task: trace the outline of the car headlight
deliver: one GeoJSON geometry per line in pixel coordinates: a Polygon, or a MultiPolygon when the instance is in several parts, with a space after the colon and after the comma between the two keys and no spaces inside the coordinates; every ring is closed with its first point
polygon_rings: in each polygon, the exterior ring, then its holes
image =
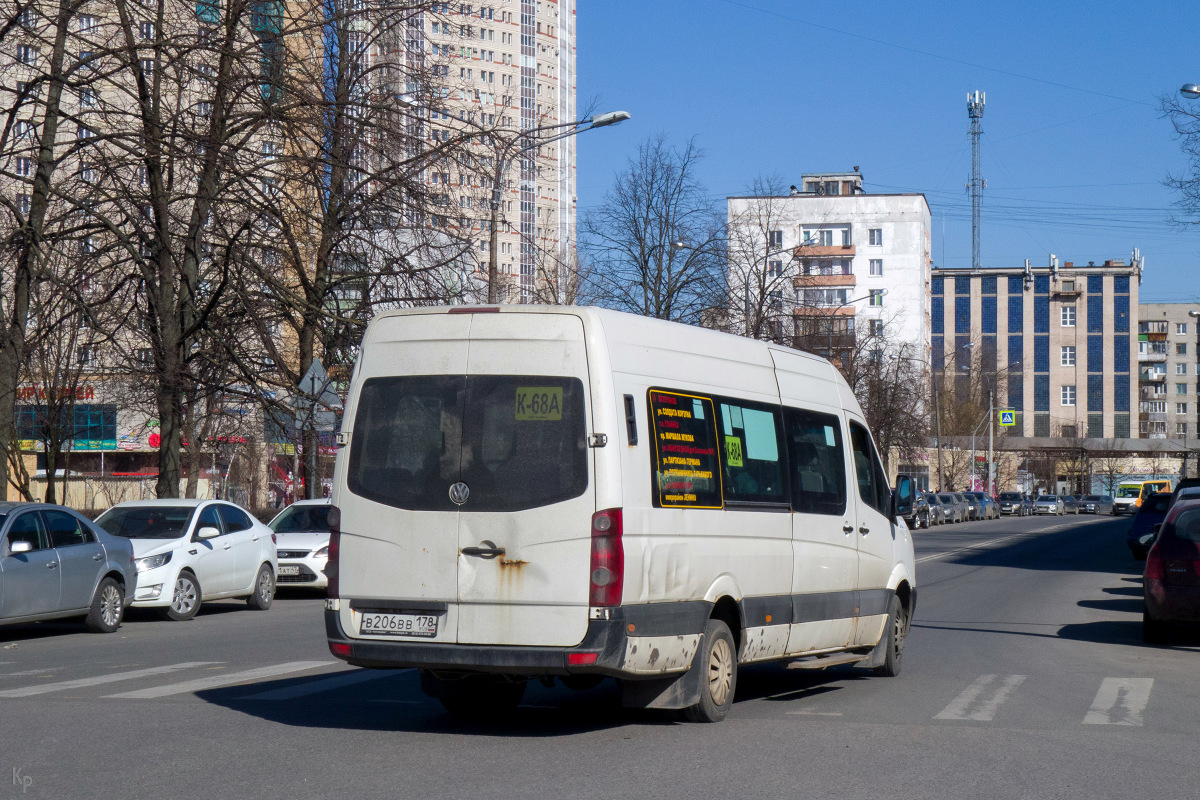
{"type": "Polygon", "coordinates": [[[312,557],[317,558],[328,558],[328,545],[319,549],[312,554],[312,557]]]}
{"type": "Polygon", "coordinates": [[[160,567],[170,562],[172,555],[172,551],[160,554],[136,559],[135,564],[137,571],[141,573],[160,567]]]}

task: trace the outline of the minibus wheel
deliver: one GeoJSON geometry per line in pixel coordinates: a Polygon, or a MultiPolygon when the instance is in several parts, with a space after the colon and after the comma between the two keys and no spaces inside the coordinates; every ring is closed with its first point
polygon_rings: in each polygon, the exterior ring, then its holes
{"type": "Polygon", "coordinates": [[[893,595],[890,602],[887,623],[885,631],[886,645],[884,660],[882,664],[874,668],[874,675],[886,677],[894,677],[900,674],[904,641],[907,628],[907,620],[904,608],[898,596],[893,595]]]}
{"type": "Polygon", "coordinates": [[[737,674],[737,649],[732,635],[725,621],[710,618],[706,626],[700,651],[697,655],[701,669],[701,696],[699,702],[685,710],[686,717],[692,722],[718,722],[724,719],[731,707],[736,690],[737,674]]]}

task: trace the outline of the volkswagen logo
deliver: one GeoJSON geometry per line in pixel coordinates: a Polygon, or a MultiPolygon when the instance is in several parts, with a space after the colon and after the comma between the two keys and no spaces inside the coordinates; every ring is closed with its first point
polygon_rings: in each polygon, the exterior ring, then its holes
{"type": "Polygon", "coordinates": [[[449,490],[449,497],[453,503],[460,506],[467,502],[469,495],[469,488],[463,481],[452,484],[449,490]]]}

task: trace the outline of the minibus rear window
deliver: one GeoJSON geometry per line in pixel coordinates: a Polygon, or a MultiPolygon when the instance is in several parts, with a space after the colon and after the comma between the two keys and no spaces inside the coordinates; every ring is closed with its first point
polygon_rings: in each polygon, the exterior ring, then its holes
{"type": "Polygon", "coordinates": [[[362,384],[349,455],[348,486],[353,493],[394,507],[413,510],[513,511],[545,506],[581,495],[588,485],[584,387],[578,379],[553,376],[415,376],[371,379],[362,384]],[[467,499],[459,506],[450,500],[450,486],[459,483],[467,484],[467,499]]]}

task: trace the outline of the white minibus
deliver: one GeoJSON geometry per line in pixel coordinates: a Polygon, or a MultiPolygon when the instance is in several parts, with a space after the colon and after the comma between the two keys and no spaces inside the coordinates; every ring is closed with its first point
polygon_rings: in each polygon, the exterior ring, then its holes
{"type": "Polygon", "coordinates": [[[914,485],[904,476],[892,491],[862,413],[849,387],[829,361],[781,346],[700,328],[595,308],[532,306],[403,309],[378,315],[368,326],[356,364],[339,438],[333,496],[325,620],[331,653],[353,664],[373,668],[418,667],[423,689],[453,711],[494,713],[519,704],[528,680],[561,678],[568,687],[587,687],[606,677],[620,678],[625,705],[681,710],[697,722],[722,720],[734,699],[739,665],[778,660],[803,669],[855,663],[895,676],[916,600],[913,542],[901,516],[912,511],[914,485]]]}

